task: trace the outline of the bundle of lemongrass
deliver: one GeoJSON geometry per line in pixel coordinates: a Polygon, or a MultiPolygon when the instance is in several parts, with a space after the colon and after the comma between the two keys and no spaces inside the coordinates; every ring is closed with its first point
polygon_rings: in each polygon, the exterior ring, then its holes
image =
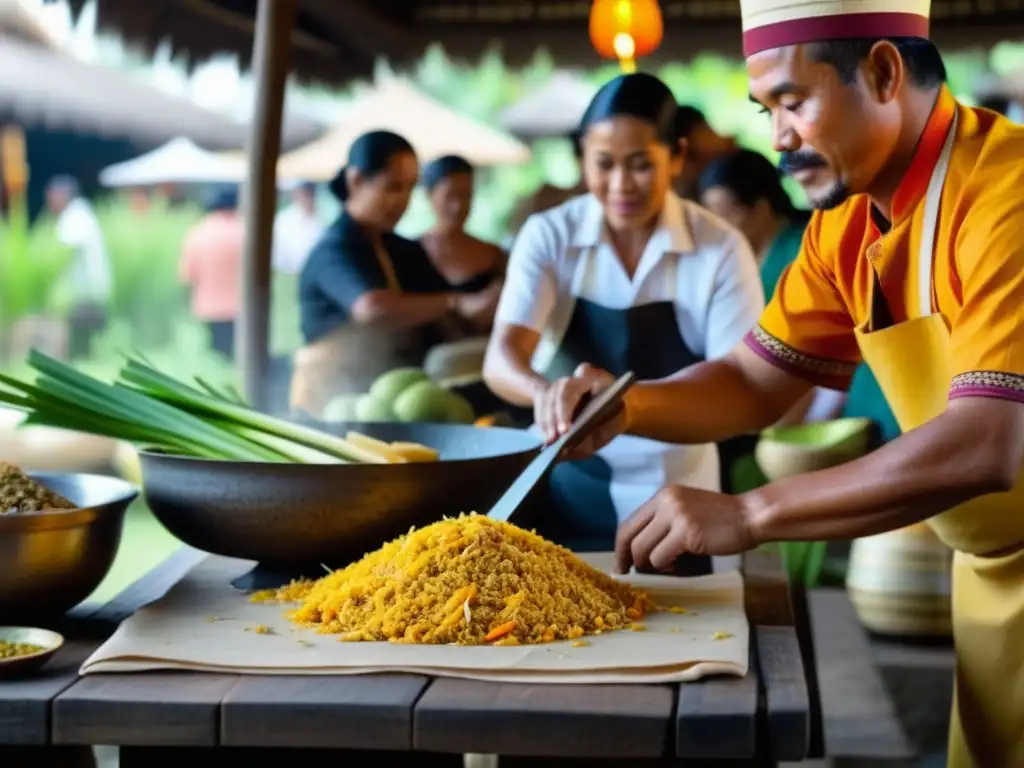
{"type": "Polygon", "coordinates": [[[129,358],[114,383],[107,383],[79,371],[67,364],[34,350],[27,361],[36,374],[32,384],[0,374],[0,404],[28,414],[21,425],[62,428],[130,442],[140,448],[154,449],[177,455],[224,460],[321,464],[356,463],[390,463],[394,460],[365,440],[351,441],[259,412],[249,407],[234,389],[215,387],[197,378],[194,386],[162,373],[138,358],[129,358]]]}

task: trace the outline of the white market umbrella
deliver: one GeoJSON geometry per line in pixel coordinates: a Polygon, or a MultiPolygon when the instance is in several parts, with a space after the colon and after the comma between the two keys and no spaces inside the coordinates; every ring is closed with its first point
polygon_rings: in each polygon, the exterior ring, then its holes
{"type": "Polygon", "coordinates": [[[528,162],[531,156],[530,149],[520,141],[500,131],[452,109],[419,91],[403,80],[394,79],[381,84],[351,104],[342,123],[319,139],[282,156],[278,165],[279,176],[286,178],[299,178],[322,182],[332,179],[347,158],[350,146],[363,133],[374,130],[389,130],[405,137],[413,146],[420,161],[424,163],[448,154],[456,154],[479,166],[516,164],[528,162]]]}
{"type": "Polygon", "coordinates": [[[139,187],[170,183],[241,183],[247,174],[244,155],[233,157],[204,150],[185,137],[178,137],[151,151],[133,159],[108,166],[99,173],[100,183],[108,187],[139,187]]]}
{"type": "Polygon", "coordinates": [[[533,139],[563,137],[578,129],[583,115],[597,91],[597,86],[589,83],[577,74],[567,71],[557,71],[542,85],[507,107],[499,113],[498,122],[504,129],[517,136],[533,139]]]}

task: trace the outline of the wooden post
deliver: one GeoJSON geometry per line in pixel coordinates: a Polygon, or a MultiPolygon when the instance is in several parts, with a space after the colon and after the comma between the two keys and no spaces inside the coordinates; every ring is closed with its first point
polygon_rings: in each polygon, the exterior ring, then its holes
{"type": "Polygon", "coordinates": [[[261,409],[267,406],[266,397],[269,350],[269,310],[271,291],[271,250],[277,195],[276,170],[280,149],[284,103],[292,33],[297,11],[297,0],[260,0],[257,14],[252,67],[256,82],[256,101],[247,150],[248,170],[244,196],[245,237],[241,311],[236,330],[237,361],[242,370],[245,395],[254,408],[261,409]]]}

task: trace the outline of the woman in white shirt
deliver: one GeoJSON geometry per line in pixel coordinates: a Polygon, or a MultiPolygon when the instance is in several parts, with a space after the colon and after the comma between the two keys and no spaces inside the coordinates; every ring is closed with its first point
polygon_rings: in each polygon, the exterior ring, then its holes
{"type": "MultiPolygon", "coordinates": [[[[583,173],[589,193],[526,220],[512,251],[485,364],[485,380],[496,393],[515,405],[531,406],[554,381],[586,363],[619,374],[631,369],[640,379],[660,379],[697,362],[727,354],[756,322],[764,305],[756,261],[742,234],[709,212],[676,196],[671,186],[682,170],[685,147],[675,133],[675,99],[665,84],[647,73],[618,76],[600,89],[582,119],[583,173]]],[[[618,524],[668,482],[716,490],[721,486],[716,445],[678,446],[623,435],[592,458],[558,465],[551,477],[550,500],[537,527],[545,535],[578,551],[611,550],[618,524]]],[[[705,559],[688,562],[689,572],[707,572],[711,563],[705,559]]],[[[536,430],[550,426],[551,414],[535,413],[536,430]]]]}

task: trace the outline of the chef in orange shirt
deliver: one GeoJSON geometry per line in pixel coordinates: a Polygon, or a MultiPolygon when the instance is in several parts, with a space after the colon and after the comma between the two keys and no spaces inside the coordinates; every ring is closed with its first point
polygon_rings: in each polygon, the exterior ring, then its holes
{"type": "MultiPolygon", "coordinates": [[[[802,185],[816,210],[798,257],[784,274],[760,322],[729,356],[690,367],[668,379],[637,384],[627,395],[625,408],[585,448],[591,450],[623,431],[667,442],[706,443],[769,426],[813,385],[844,388],[861,359],[871,367],[902,428],[903,435],[856,462],[771,483],[746,495],[731,496],[678,486],[666,486],[620,527],[616,544],[619,564],[667,568],[680,553],[730,554],[773,541],[843,539],[872,535],[926,520],[955,552],[953,604],[957,670],[948,764],[957,768],[1020,768],[1024,763],[1024,442],[1024,129],[994,112],[960,105],[947,89],[942,58],[928,38],[930,1],[921,0],[741,0],[751,97],[764,108],[783,167],[802,185]]],[[[608,374],[590,369],[551,386],[549,436],[563,431],[583,393],[607,387],[608,374]]]]}

